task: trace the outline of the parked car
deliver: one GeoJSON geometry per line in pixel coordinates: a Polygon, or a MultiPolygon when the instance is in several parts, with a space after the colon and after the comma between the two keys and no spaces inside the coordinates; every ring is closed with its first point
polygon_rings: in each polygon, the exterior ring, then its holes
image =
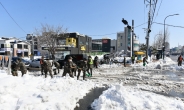
{"type": "Polygon", "coordinates": [[[35,59],[31,61],[30,60],[30,65],[28,66],[33,67],[40,68],[41,67],[40,62],[40,58],[36,58],[38,59],[35,59]]]}
{"type": "MultiPolygon", "coordinates": [[[[30,62],[29,66],[32,67],[36,68],[40,68],[41,67],[40,62],[41,58],[36,58],[38,59],[35,59],[31,61],[30,62]]],[[[52,60],[46,59],[44,57],[44,60],[49,60],[52,64],[52,60]]]]}
{"type": "MultiPolygon", "coordinates": [[[[27,66],[29,66],[29,61],[27,61],[21,58],[23,63],[27,66]]],[[[12,63],[18,61],[16,60],[20,57],[12,57],[12,63]]]]}
{"type": "Polygon", "coordinates": [[[85,54],[68,54],[70,55],[66,55],[64,59],[65,60],[59,60],[57,61],[60,65],[61,70],[62,68],[63,67],[65,62],[67,61],[68,57],[72,56],[71,57],[73,58],[72,61],[77,64],[78,61],[83,60],[83,58],[86,58],[87,60],[87,55],[85,54]]]}

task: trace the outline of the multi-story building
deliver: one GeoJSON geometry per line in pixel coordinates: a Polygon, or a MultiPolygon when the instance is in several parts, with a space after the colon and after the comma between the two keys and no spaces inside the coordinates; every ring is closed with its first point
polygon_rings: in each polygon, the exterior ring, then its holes
{"type": "Polygon", "coordinates": [[[124,50],[125,54],[128,53],[128,49],[130,52],[131,48],[131,30],[126,27],[124,28],[124,32],[118,32],[117,35],[117,51],[119,51],[124,50]]]}
{"type": "Polygon", "coordinates": [[[37,37],[32,34],[27,34],[26,41],[27,39],[27,43],[28,41],[31,45],[31,53],[35,55],[33,56],[40,56],[41,54],[42,53],[38,50],[41,50],[41,46],[40,49],[38,45],[38,41],[37,37]]]}
{"type": "Polygon", "coordinates": [[[102,39],[92,39],[92,52],[102,52],[102,39]]]}
{"type": "Polygon", "coordinates": [[[114,52],[118,51],[117,50],[117,46],[116,48],[117,42],[117,40],[113,39],[112,41],[111,39],[106,37],[107,38],[97,39],[92,39],[92,51],[95,52],[111,52],[109,53],[114,52]]]}
{"type": "Polygon", "coordinates": [[[12,54],[12,56],[17,57],[15,56],[24,57],[28,57],[30,53],[30,43],[29,43],[25,41],[20,40],[16,38],[7,38],[4,37],[0,38],[0,55],[10,55],[11,52],[12,54]]]}
{"type": "MultiPolygon", "coordinates": [[[[91,44],[92,40],[91,37],[90,37],[86,35],[80,34],[78,32],[75,32],[71,33],[65,33],[64,37],[62,33],[62,35],[58,35],[57,40],[58,44],[56,45],[58,45],[55,53],[55,58],[58,59],[62,59],[68,54],[76,54],[89,53],[91,50],[92,49],[91,44]]],[[[46,50],[49,48],[45,46],[44,47],[43,45],[42,50],[46,50]]]]}

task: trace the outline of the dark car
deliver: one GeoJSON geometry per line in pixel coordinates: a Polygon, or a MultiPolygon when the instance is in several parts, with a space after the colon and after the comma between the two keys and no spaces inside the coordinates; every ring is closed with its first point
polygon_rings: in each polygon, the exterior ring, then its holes
{"type": "MultiPolygon", "coordinates": [[[[27,66],[29,66],[30,62],[29,64],[29,61],[27,61],[21,58],[23,63],[27,66]]],[[[12,63],[15,62],[16,62],[19,57],[12,57],[12,63]]]]}
{"type": "Polygon", "coordinates": [[[85,57],[87,60],[87,55],[85,54],[68,54],[70,55],[66,55],[64,60],[59,60],[57,61],[60,65],[61,70],[62,68],[63,67],[65,62],[67,61],[68,57],[72,56],[70,57],[72,57],[72,61],[76,64],[77,64],[77,62],[84,59],[85,57]]]}

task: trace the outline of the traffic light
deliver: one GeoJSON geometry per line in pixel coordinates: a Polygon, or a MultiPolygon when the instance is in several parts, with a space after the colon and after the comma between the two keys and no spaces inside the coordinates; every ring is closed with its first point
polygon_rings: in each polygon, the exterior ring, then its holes
{"type": "Polygon", "coordinates": [[[148,32],[149,33],[152,31],[149,29],[148,32]]]}
{"type": "Polygon", "coordinates": [[[126,25],[128,25],[128,22],[126,20],[125,21],[123,17],[122,22],[126,25]]]}
{"type": "Polygon", "coordinates": [[[128,25],[127,28],[130,29],[131,29],[131,26],[128,25]]]}

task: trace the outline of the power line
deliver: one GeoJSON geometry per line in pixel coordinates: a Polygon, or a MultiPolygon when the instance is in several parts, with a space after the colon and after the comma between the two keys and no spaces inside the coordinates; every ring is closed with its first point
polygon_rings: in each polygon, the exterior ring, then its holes
{"type": "Polygon", "coordinates": [[[90,36],[103,36],[107,35],[118,34],[116,33],[109,33],[111,34],[107,34],[99,35],[87,35],[90,36]]]}
{"type": "Polygon", "coordinates": [[[158,10],[156,16],[154,20],[155,22],[157,15],[158,17],[158,13],[159,11],[163,0],[161,0],[158,10]]]}
{"type": "MultiPolygon", "coordinates": [[[[109,35],[118,34],[116,33],[111,33],[107,34],[97,35],[87,35],[90,36],[102,36],[109,35]]],[[[136,28],[143,25],[147,23],[146,21],[145,23],[143,23],[134,27],[135,28],[136,28]]]]}
{"type": "Polygon", "coordinates": [[[1,6],[3,7],[6,12],[14,22],[22,31],[26,33],[20,26],[9,13],[0,1],[1,6]]]}
{"type": "MultiPolygon", "coordinates": [[[[173,27],[184,28],[184,26],[178,26],[167,24],[165,24],[165,25],[170,26],[173,27]]],[[[157,24],[164,25],[164,24],[162,23],[154,22],[153,23],[157,24]]]]}

